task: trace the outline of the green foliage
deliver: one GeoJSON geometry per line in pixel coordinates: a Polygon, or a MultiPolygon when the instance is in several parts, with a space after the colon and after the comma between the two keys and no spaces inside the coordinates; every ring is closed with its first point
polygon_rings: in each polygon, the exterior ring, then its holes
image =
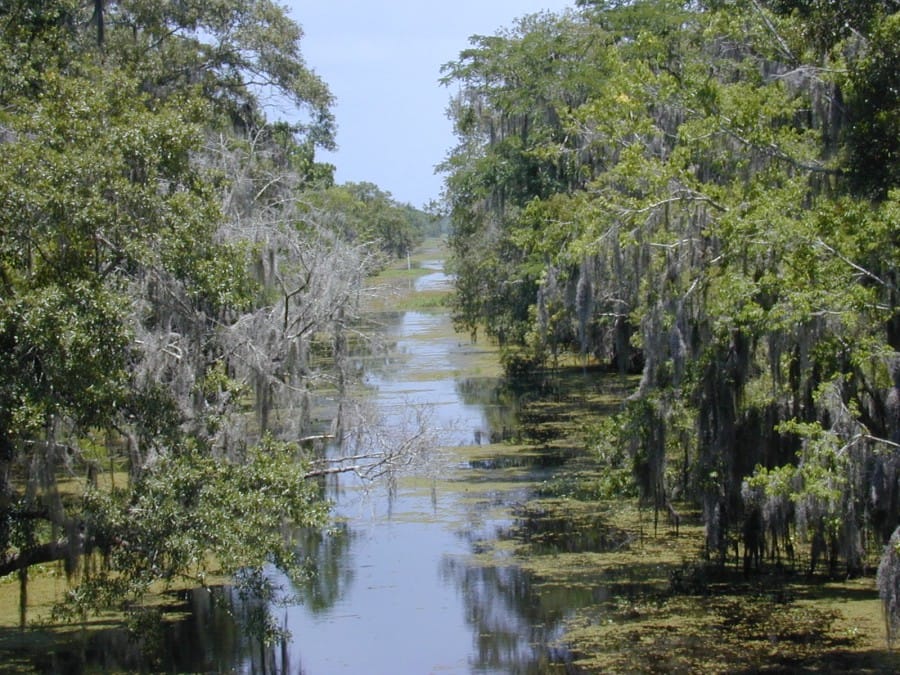
{"type": "Polygon", "coordinates": [[[128,492],[112,495],[95,489],[85,494],[85,527],[101,545],[111,564],[107,580],[126,592],[119,602],[140,599],[157,580],[173,583],[188,580],[203,582],[210,572],[235,574],[244,567],[253,568],[272,562],[289,571],[300,566],[282,533],[282,527],[322,526],[327,510],[315,483],[306,477],[306,466],[294,447],[268,440],[246,451],[246,456],[229,460],[215,457],[199,448],[188,448],[166,457],[146,470],[128,492]]]}
{"type": "MultiPolygon", "coordinates": [[[[306,67],[298,48],[301,30],[280,7],[266,0],[160,3],[137,0],[97,3],[48,0],[5,3],[0,22],[0,335],[0,572],[4,576],[39,562],[65,561],[73,587],[59,615],[77,619],[90,610],[140,601],[159,582],[202,581],[211,570],[246,571],[271,563],[296,572],[295,552],[283,534],[289,528],[321,525],[327,506],[307,471],[306,457],[294,447],[261,435],[249,422],[255,405],[264,419],[278,385],[306,395],[311,375],[304,343],[286,331],[339,334],[357,282],[368,268],[336,232],[299,216],[292,206],[305,189],[328,187],[332,170],[314,160],[316,148],[333,146],[332,98],[324,84],[306,67]],[[253,81],[262,79],[306,114],[299,124],[267,123],[253,81]],[[262,258],[271,266],[257,279],[253,265],[262,258]]],[[[393,251],[414,241],[413,214],[375,190],[381,220],[373,224],[393,251]]]]}
{"type": "Polygon", "coordinates": [[[900,12],[896,6],[895,13],[878,22],[865,47],[861,58],[852,62],[848,80],[848,102],[851,120],[848,136],[849,169],[858,190],[883,199],[889,190],[900,187],[900,80],[900,12]]]}
{"type": "Polygon", "coordinates": [[[601,469],[601,475],[598,481],[596,499],[617,499],[638,496],[637,483],[635,479],[633,462],[626,444],[622,442],[625,437],[624,423],[620,415],[597,422],[587,435],[586,443],[598,456],[601,469]]]}
{"type": "Polygon", "coordinates": [[[824,2],[820,0],[771,0],[764,3],[776,14],[791,16],[798,20],[801,33],[811,46],[819,53],[833,49],[840,41],[856,35],[867,35],[871,33],[874,24],[886,13],[897,11],[897,0],[856,0],[852,2],[824,2]]]}
{"type": "MultiPolygon", "coordinates": [[[[289,18],[284,8],[268,0],[237,2],[233,0],[192,0],[174,3],[144,0],[103,3],[105,33],[96,35],[106,59],[114,61],[138,77],[146,89],[160,99],[190,89],[198,89],[219,111],[244,128],[251,128],[263,119],[256,101],[257,92],[251,82],[264,82],[303,114],[304,119],[295,127],[298,134],[316,147],[332,148],[334,144],[334,120],[330,109],[333,99],[326,85],[306,65],[299,48],[303,33],[301,27],[289,18]]],[[[92,25],[100,28],[95,18],[92,25]]]]}
{"type": "Polygon", "coordinates": [[[0,251],[0,277],[3,283],[2,324],[6,373],[2,393],[7,420],[0,434],[7,439],[27,440],[56,419],[67,419],[80,428],[110,424],[120,412],[128,378],[126,368],[132,356],[127,318],[131,305],[123,293],[127,277],[142,267],[159,266],[180,272],[171,252],[179,248],[210,252],[212,228],[217,212],[210,193],[197,185],[198,177],[188,158],[197,147],[195,121],[203,106],[184,100],[152,109],[134,81],[115,71],[106,76],[89,68],[85,76],[64,77],[55,72],[44,73],[42,95],[34,100],[16,96],[8,100],[3,120],[8,137],[3,147],[9,161],[0,168],[0,227],[4,234],[0,251]]]}
{"type": "Polygon", "coordinates": [[[350,242],[372,242],[385,253],[394,257],[403,257],[423,239],[431,219],[427,214],[409,205],[399,204],[387,193],[370,183],[349,183],[303,194],[303,200],[306,207],[321,222],[331,227],[350,242]]]}
{"type": "Polygon", "coordinates": [[[121,321],[125,304],[122,298],[101,287],[80,283],[62,288],[54,284],[23,293],[3,307],[3,342],[9,346],[2,354],[4,372],[16,375],[4,380],[0,394],[8,421],[5,433],[14,438],[25,439],[40,435],[53,418],[68,418],[82,427],[103,426],[113,419],[124,398],[128,379],[126,370],[130,337],[127,327],[121,321]]]}
{"type": "Polygon", "coordinates": [[[676,489],[700,502],[709,520],[710,545],[719,547],[757,506],[741,496],[743,480],[757,471],[750,487],[766,493],[765,526],[787,538],[789,512],[802,532],[824,537],[851,571],[860,569],[872,463],[889,462],[888,391],[883,369],[898,347],[896,179],[896,2],[834,3],[803,2],[689,3],[650,0],[643,2],[586,2],[580,15],[530,17],[510,31],[479,39],[444,71],[461,89],[451,108],[460,142],[444,167],[454,226],[452,240],[457,278],[456,318],[471,328],[482,325],[528,363],[550,362],[559,349],[576,348],[623,370],[641,363],[642,381],[616,432],[631,458],[642,494],[658,500],[676,489]]]}

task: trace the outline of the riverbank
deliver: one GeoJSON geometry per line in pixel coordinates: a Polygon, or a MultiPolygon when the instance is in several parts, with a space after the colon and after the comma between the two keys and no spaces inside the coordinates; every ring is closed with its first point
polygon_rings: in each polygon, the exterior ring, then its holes
{"type": "MultiPolygon", "coordinates": [[[[569,456],[556,470],[553,481],[539,488],[540,495],[515,510],[513,525],[498,539],[480,544],[479,564],[516,565],[533,578],[541,604],[560,604],[564,628],[558,642],[568,661],[558,672],[602,673],[735,672],[879,673],[900,672],[899,655],[887,649],[881,607],[875,586],[876,557],[871,558],[868,576],[850,579],[833,579],[798,571],[807,567],[802,552],[796,569],[765,563],[761,572],[745,575],[742,561],[732,558],[724,568],[707,561],[703,548],[705,534],[700,512],[686,504],[678,504],[678,527],[663,513],[655,527],[652,509],[639,509],[636,500],[596,500],[605,472],[590,453],[581,454],[584,440],[579,431],[590,426],[596,413],[578,396],[554,405],[557,435],[548,439],[546,424],[535,432],[543,439],[539,446],[523,445],[515,451],[531,457],[538,447],[569,456]]],[[[481,449],[483,461],[510,456],[509,445],[481,449]]],[[[580,379],[584,376],[575,370],[554,377],[580,379]]],[[[798,543],[803,552],[809,545],[798,543]]]]}
{"type": "MultiPolygon", "coordinates": [[[[518,412],[522,425],[512,437],[495,439],[501,442],[456,449],[464,456],[468,472],[459,478],[473,508],[509,525],[487,537],[473,537],[472,567],[522,570],[540,616],[553,616],[562,626],[545,665],[550,671],[595,673],[620,672],[900,672],[900,658],[887,649],[881,608],[873,579],[878,557],[871,558],[868,576],[851,579],[832,579],[799,571],[772,564],[747,577],[739,560],[731,560],[724,568],[705,562],[702,514],[684,504],[677,505],[680,521],[677,528],[665,517],[654,527],[652,511],[640,510],[635,500],[596,500],[606,477],[595,453],[585,451],[585,430],[614,410],[635,384],[603,373],[575,368],[549,374],[544,396],[529,396],[518,412]],[[513,484],[535,490],[526,503],[497,508],[498,493],[513,484]],[[544,481],[539,470],[550,467],[544,481]]],[[[798,541],[799,552],[809,547],[798,541]]]]}
{"type": "Polygon", "coordinates": [[[481,564],[516,565],[533,577],[542,603],[566,602],[559,610],[566,615],[559,645],[569,652],[571,661],[558,671],[587,673],[752,672],[814,673],[829,672],[879,673],[900,672],[900,658],[886,648],[880,603],[875,590],[874,567],[866,578],[836,580],[768,566],[761,572],[747,577],[735,559],[723,569],[704,560],[704,530],[700,514],[681,504],[678,531],[667,517],[654,529],[652,510],[639,511],[634,501],[591,500],[591,483],[600,479],[588,462],[560,468],[555,483],[570,489],[531,500],[516,512],[514,525],[499,540],[482,544],[481,564]]]}
{"type": "MultiPolygon", "coordinates": [[[[706,561],[703,546],[705,537],[701,514],[688,505],[678,504],[678,525],[663,513],[655,526],[652,509],[639,509],[636,500],[596,500],[605,472],[590,452],[582,452],[584,440],[582,433],[603,410],[585,399],[584,374],[578,369],[553,375],[562,383],[568,378],[581,383],[580,391],[553,403],[554,434],[549,436],[546,422],[521,433],[542,438],[541,444],[516,447],[515,452],[530,457],[538,450],[562,459],[552,481],[539,487],[539,496],[515,509],[513,525],[496,540],[480,543],[479,563],[518,566],[533,578],[541,604],[560,604],[564,628],[558,642],[569,663],[559,665],[559,672],[609,673],[730,672],[834,672],[877,673],[900,672],[899,656],[886,648],[883,620],[874,577],[877,559],[870,560],[869,575],[856,579],[833,579],[767,563],[761,572],[745,576],[741,560],[732,559],[724,568],[706,561]]],[[[513,448],[503,445],[481,449],[483,461],[509,456],[513,448]]],[[[524,408],[522,419],[540,419],[524,408]]],[[[610,377],[595,375],[594,387],[610,377]]]]}
{"type": "MultiPolygon", "coordinates": [[[[610,470],[600,463],[591,431],[598,422],[617,410],[636,382],[591,367],[562,368],[515,381],[501,378],[497,348],[455,333],[443,303],[450,292],[439,263],[444,252],[434,240],[407,260],[396,262],[372,280],[366,307],[392,349],[375,357],[360,388],[385,415],[403,415],[415,405],[426,411],[443,439],[429,470],[398,478],[386,491],[345,488],[334,491],[336,528],[305,544],[318,572],[297,603],[278,608],[296,643],[282,645],[281,665],[302,663],[306,673],[358,673],[365,663],[374,672],[526,673],[777,672],[895,672],[900,663],[886,647],[873,576],[838,582],[770,567],[748,578],[733,560],[723,569],[704,563],[702,518],[690,505],[678,504],[679,526],[624,497],[610,499],[610,470]]],[[[10,620],[0,630],[0,651],[23,673],[58,640],[89,646],[88,635],[114,628],[114,615],[80,626],[18,632],[17,585],[8,582],[1,592],[10,620]]],[[[30,617],[44,616],[67,583],[61,567],[37,570],[30,583],[30,617]]],[[[205,614],[187,621],[197,607],[180,594],[159,596],[171,625],[185,618],[178,631],[194,641],[205,614]]],[[[220,624],[206,641],[230,641],[236,628],[220,624]]],[[[236,652],[228,663],[239,672],[249,656],[236,652]]]]}

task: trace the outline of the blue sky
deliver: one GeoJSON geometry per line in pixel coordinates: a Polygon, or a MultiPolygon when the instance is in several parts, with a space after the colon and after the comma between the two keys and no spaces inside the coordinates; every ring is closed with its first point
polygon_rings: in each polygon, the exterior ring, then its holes
{"type": "Polygon", "coordinates": [[[338,152],[322,154],[321,159],[337,165],[336,181],[371,182],[391,193],[396,200],[421,206],[440,195],[442,179],[434,174],[434,166],[442,161],[454,144],[452,126],[445,113],[452,90],[439,85],[440,65],[456,59],[473,34],[492,35],[500,28],[512,26],[516,18],[543,10],[559,12],[574,5],[574,0],[382,0],[291,0],[288,5],[292,17],[302,25],[305,35],[300,47],[308,66],[326,82],[337,99],[338,152]]]}

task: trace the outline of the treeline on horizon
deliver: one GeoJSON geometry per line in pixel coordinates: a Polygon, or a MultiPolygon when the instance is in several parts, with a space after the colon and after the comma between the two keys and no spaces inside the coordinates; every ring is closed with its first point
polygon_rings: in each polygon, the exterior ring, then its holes
{"type": "Polygon", "coordinates": [[[888,541],[900,516],[900,293],[900,4],[894,0],[825,3],[815,0],[701,1],[645,0],[630,2],[579,2],[578,11],[530,16],[496,35],[473,38],[469,49],[444,67],[444,82],[456,93],[450,110],[459,142],[443,163],[452,222],[452,264],[459,281],[453,310],[458,326],[499,340],[507,372],[515,374],[553,365],[565,353],[641,379],[619,415],[597,427],[594,444],[610,471],[626,472],[635,494],[661,511],[674,499],[702,508],[709,557],[723,563],[738,546],[749,570],[767,562],[840,574],[859,574],[888,541]]]}

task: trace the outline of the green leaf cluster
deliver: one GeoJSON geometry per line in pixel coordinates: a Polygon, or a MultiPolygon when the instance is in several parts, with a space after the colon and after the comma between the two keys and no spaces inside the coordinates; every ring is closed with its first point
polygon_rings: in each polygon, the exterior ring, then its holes
{"type": "Polygon", "coordinates": [[[422,240],[431,223],[431,216],[411,205],[398,203],[391,195],[371,183],[347,183],[307,192],[304,197],[304,204],[308,213],[315,214],[318,219],[350,242],[369,243],[391,257],[403,257],[422,240]]]}
{"type": "MultiPolygon", "coordinates": [[[[833,560],[858,571],[861,551],[887,538],[898,513],[886,493],[872,498],[872,466],[887,467],[898,446],[890,405],[898,352],[898,258],[895,59],[897,3],[681,2],[646,0],[639,2],[583,3],[579,12],[527,17],[510,30],[479,38],[444,70],[458,90],[451,107],[459,141],[444,166],[454,230],[451,238],[458,280],[455,310],[458,323],[485,331],[540,364],[567,350],[643,377],[633,399],[651,403],[653,423],[628,408],[620,434],[644,473],[636,476],[644,494],[680,494],[698,502],[710,519],[708,546],[716,551],[763,507],[741,495],[745,479],[755,472],[801,471],[797,489],[809,497],[804,511],[794,509],[796,528],[829,541],[833,560]],[[820,425],[827,435],[815,442],[781,422],[820,425]],[[669,473],[661,451],[682,469],[669,473]]],[[[782,533],[789,508],[778,502],[760,517],[782,533]]]]}
{"type": "MultiPolygon", "coordinates": [[[[306,192],[331,186],[331,166],[316,162],[315,152],[333,145],[334,127],[329,89],[304,63],[299,47],[302,31],[280,6],[265,0],[192,0],[181,2],[46,0],[10,0],[0,14],[0,325],[0,575],[26,572],[35,563],[64,562],[72,585],[68,615],[139,600],[159,583],[200,582],[213,570],[229,573],[273,563],[292,570],[297,552],[285,532],[324,523],[326,506],[301,451],[264,432],[297,438],[310,431],[309,397],[316,377],[307,352],[324,335],[336,353],[367,263],[345,233],[297,207],[306,192]],[[275,92],[299,109],[299,122],[268,122],[258,98],[275,92]],[[276,406],[298,423],[291,429],[274,428],[269,411],[276,406]]],[[[393,252],[415,241],[414,216],[373,187],[374,208],[360,220],[358,237],[375,232],[393,252]]]]}

